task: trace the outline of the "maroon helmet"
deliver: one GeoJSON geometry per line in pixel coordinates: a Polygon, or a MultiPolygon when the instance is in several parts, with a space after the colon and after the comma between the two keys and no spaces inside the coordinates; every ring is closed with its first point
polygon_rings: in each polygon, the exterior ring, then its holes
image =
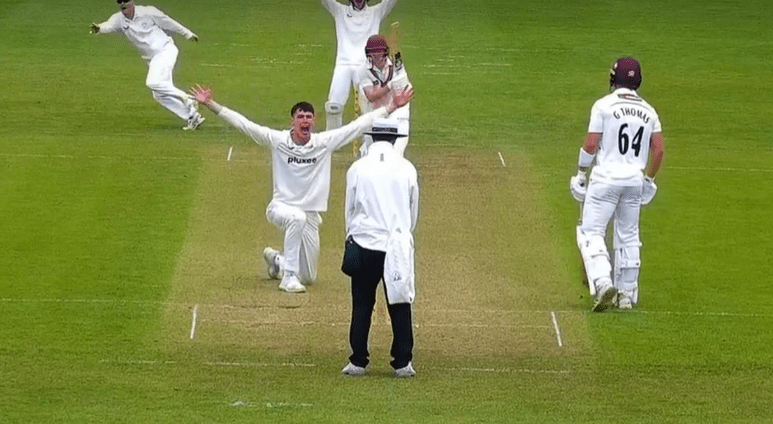
{"type": "Polygon", "coordinates": [[[365,51],[366,55],[372,53],[382,52],[385,54],[389,54],[389,46],[387,41],[385,37],[379,34],[377,34],[369,37],[366,44],[365,51]]]}
{"type": "Polygon", "coordinates": [[[610,71],[610,87],[625,87],[634,90],[638,89],[641,84],[642,80],[641,68],[639,62],[635,59],[631,57],[625,57],[617,60],[610,71]]]}

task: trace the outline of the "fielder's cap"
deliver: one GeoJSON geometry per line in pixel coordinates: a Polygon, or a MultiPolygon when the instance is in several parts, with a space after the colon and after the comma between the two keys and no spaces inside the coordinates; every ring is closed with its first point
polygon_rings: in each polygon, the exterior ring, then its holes
{"type": "Polygon", "coordinates": [[[640,64],[637,60],[631,57],[624,57],[617,60],[610,72],[610,84],[625,87],[636,90],[641,85],[642,77],[640,64]]]}
{"type": "Polygon", "coordinates": [[[373,121],[372,129],[363,133],[372,136],[384,136],[407,137],[407,132],[405,126],[401,122],[396,119],[378,118],[373,121]]]}

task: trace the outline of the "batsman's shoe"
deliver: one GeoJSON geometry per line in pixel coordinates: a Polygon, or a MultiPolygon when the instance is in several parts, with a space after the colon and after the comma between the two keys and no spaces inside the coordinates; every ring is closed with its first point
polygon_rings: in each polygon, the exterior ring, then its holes
{"type": "Polygon", "coordinates": [[[415,377],[416,373],[416,372],[412,366],[412,362],[409,362],[406,366],[395,370],[396,376],[399,378],[410,378],[415,377]]]}
{"type": "Polygon", "coordinates": [[[276,250],[269,247],[266,247],[263,252],[263,257],[266,264],[268,277],[271,279],[278,279],[282,277],[282,275],[279,258],[279,252],[276,250]]]}
{"type": "Polygon", "coordinates": [[[605,285],[601,285],[597,290],[597,294],[592,310],[594,312],[601,312],[614,305],[614,300],[617,293],[617,289],[609,283],[605,285]]]}
{"type": "Polygon", "coordinates": [[[617,305],[618,309],[624,310],[628,310],[632,309],[632,302],[630,297],[624,293],[620,292],[618,292],[617,297],[617,305]]]}
{"type": "Polygon", "coordinates": [[[361,376],[365,375],[366,369],[365,367],[360,367],[355,365],[350,362],[342,369],[341,373],[345,375],[354,376],[361,376]]]}
{"type": "Polygon", "coordinates": [[[289,293],[301,293],[306,291],[306,287],[301,284],[297,276],[293,274],[286,273],[282,279],[280,284],[279,289],[289,293]]]}
{"type": "Polygon", "coordinates": [[[198,129],[205,120],[205,119],[200,113],[196,112],[192,117],[188,119],[186,126],[183,127],[183,130],[194,130],[198,129]]]}

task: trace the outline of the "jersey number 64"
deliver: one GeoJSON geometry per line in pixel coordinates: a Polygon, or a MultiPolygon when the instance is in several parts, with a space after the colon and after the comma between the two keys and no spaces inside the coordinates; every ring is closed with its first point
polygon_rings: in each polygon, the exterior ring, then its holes
{"type": "Polygon", "coordinates": [[[640,127],[635,133],[631,141],[629,135],[626,131],[628,127],[627,123],[621,125],[618,134],[618,147],[621,154],[624,155],[628,152],[629,148],[629,143],[631,149],[633,149],[635,157],[638,157],[640,153],[644,127],[640,127]]]}

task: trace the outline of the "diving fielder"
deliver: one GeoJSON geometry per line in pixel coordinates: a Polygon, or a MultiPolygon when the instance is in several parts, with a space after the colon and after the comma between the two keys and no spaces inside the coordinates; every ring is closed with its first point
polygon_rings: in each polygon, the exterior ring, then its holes
{"type": "Polygon", "coordinates": [[[379,32],[381,22],[391,11],[398,0],[383,0],[375,6],[367,6],[367,0],[348,0],[350,5],[346,6],[334,0],[320,0],[322,4],[334,18],[337,42],[336,60],[327,101],[325,105],[327,130],[335,129],[342,125],[343,110],[348,100],[351,87],[357,87],[355,78],[360,66],[366,62],[364,50],[368,37],[379,32]]]}
{"type": "Polygon", "coordinates": [[[579,154],[578,174],[570,179],[570,190],[575,199],[584,202],[582,221],[577,230],[577,242],[584,262],[591,291],[596,296],[592,310],[597,313],[617,304],[620,309],[630,309],[638,300],[638,278],[640,263],[639,215],[641,205],[649,204],[657,190],[654,180],[664,156],[664,143],[660,120],[654,108],[636,93],[642,81],[640,64],[631,57],[617,59],[610,73],[610,87],[615,91],[593,103],[588,132],[579,154]],[[615,222],[614,252],[615,256],[614,282],[611,277],[610,257],[604,239],[608,223],[614,216],[615,222]],[[596,163],[592,170],[589,183],[586,173],[595,159],[596,163]]]}
{"type": "MultiPolygon", "coordinates": [[[[365,48],[367,63],[362,66],[358,72],[356,79],[359,92],[359,100],[361,111],[367,113],[391,102],[394,93],[402,90],[411,85],[401,57],[398,52],[393,60],[390,56],[390,49],[385,37],[377,34],[368,38],[365,48]]],[[[389,118],[397,120],[400,124],[400,129],[403,136],[398,138],[394,143],[394,149],[402,156],[408,143],[410,110],[410,103],[390,113],[389,118]]],[[[366,134],[363,138],[363,144],[361,150],[362,155],[366,155],[368,147],[372,144],[372,138],[366,134]]]]}
{"type": "Polygon", "coordinates": [[[186,121],[185,130],[196,130],[205,120],[197,111],[196,102],[183,91],[176,88],[173,82],[173,72],[179,52],[172,38],[165,31],[178,33],[190,40],[198,41],[197,35],[155,7],[135,5],[133,0],[117,0],[121,11],[114,14],[106,21],[99,24],[92,23],[91,32],[95,34],[122,32],[127,38],[142,54],[142,58],[148,62],[148,72],[145,85],[152,91],[153,97],[158,103],[186,121]]]}

